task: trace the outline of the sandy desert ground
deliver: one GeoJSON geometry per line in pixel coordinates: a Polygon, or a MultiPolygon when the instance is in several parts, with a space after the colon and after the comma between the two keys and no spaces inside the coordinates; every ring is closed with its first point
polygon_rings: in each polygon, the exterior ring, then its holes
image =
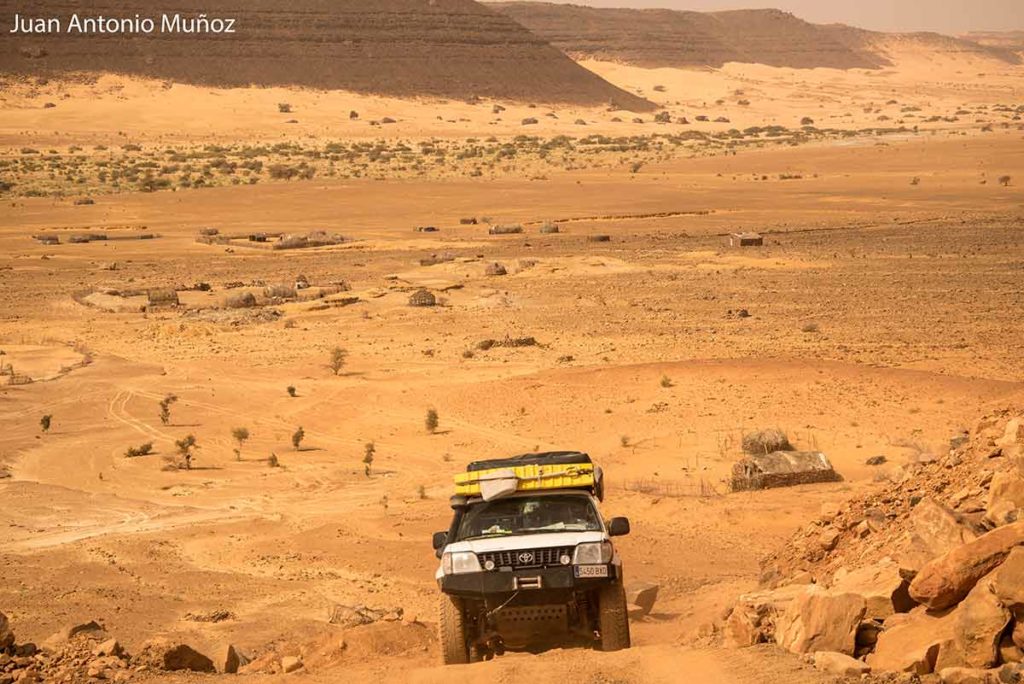
{"type": "MultiPolygon", "coordinates": [[[[131,650],[155,635],[174,635],[208,652],[230,642],[252,653],[303,654],[307,681],[448,681],[453,671],[438,665],[431,532],[447,527],[450,477],[472,459],[549,448],[586,449],[604,466],[611,484],[604,513],[631,517],[634,532],[621,543],[629,578],[657,582],[662,592],[654,614],[633,623],[634,649],[610,655],[577,649],[512,655],[459,670],[469,681],[708,682],[822,682],[796,658],[768,648],[728,651],[705,634],[738,592],[757,586],[760,560],[828,503],[871,490],[888,469],[942,445],[988,409],[1024,404],[1024,238],[1022,67],[924,63],[908,54],[900,67],[880,72],[788,69],[730,64],[719,70],[644,69],[591,61],[585,65],[619,86],[653,99],[677,117],[725,116],[728,123],[662,124],[596,108],[517,104],[416,101],[288,89],[217,90],[119,77],[13,85],[0,98],[0,179],[13,180],[0,210],[0,363],[34,382],[0,387],[0,498],[0,603],[23,640],[42,641],[64,624],[97,618],[131,650]],[[724,484],[745,430],[778,426],[801,446],[826,451],[845,482],[731,495],[724,484]],[[266,165],[308,161],[317,173],[307,180],[243,180],[242,171],[212,172],[210,186],[143,192],[98,176],[109,165],[167,164],[213,144],[228,161],[244,159],[244,146],[264,146],[266,165]],[[229,234],[325,231],[347,237],[343,244],[300,251],[196,242],[203,227],[229,234]],[[182,307],[146,312],[104,310],[89,293],[193,286],[198,282],[212,289],[181,291],[182,307]],[[301,276],[317,287],[346,283],[322,298],[227,310],[227,297],[301,276]],[[334,161],[301,153],[331,144],[449,150],[443,162],[402,169],[357,150],[334,161]],[[333,604],[403,609],[403,619],[344,630],[326,623],[333,604]],[[192,470],[167,469],[178,440],[191,433],[199,443],[192,470]],[[491,136],[518,151],[514,159],[458,155],[491,136]],[[763,232],[764,248],[729,249],[725,235],[738,229],[763,232]],[[488,236],[486,219],[525,225],[523,234],[488,236]],[[583,155],[583,135],[629,138],[583,155]],[[408,297],[422,287],[439,297],[436,308],[409,307],[408,297]],[[347,349],[348,362],[337,377],[325,366],[334,347],[347,349]],[[790,131],[783,144],[745,128],[778,125],[790,131]],[[377,445],[371,475],[363,474],[364,444],[377,445]],[[110,239],[74,245],[68,236],[104,232],[110,239]],[[170,393],[178,398],[165,425],[158,404],[170,393]],[[152,443],[152,455],[126,459],[127,448],[152,443]],[[252,433],[236,457],[232,428],[252,433]],[[69,182],[45,164],[77,165],[69,182]],[[821,134],[802,135],[801,117],[812,117],[821,134]],[[441,427],[429,435],[423,417],[437,410],[441,427]],[[552,151],[544,144],[558,135],[577,139],[552,151]],[[504,277],[484,274],[492,261],[506,266],[504,277]],[[655,144],[696,129],[708,135],[655,144]],[[59,236],[61,244],[38,244],[34,235],[59,236]],[[306,439],[295,449],[290,437],[301,425],[306,439]],[[889,466],[864,465],[882,453],[889,466]],[[500,343],[533,337],[528,347],[500,343]]],[[[290,676],[250,675],[240,681],[286,681],[290,676]]]]}

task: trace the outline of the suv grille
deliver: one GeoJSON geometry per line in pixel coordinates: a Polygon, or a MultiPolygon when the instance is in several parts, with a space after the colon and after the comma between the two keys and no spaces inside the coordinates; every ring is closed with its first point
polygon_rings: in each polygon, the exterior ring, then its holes
{"type": "Polygon", "coordinates": [[[495,569],[504,568],[520,569],[558,566],[562,565],[560,560],[561,556],[566,555],[571,559],[574,551],[574,547],[546,547],[548,548],[526,549],[507,551],[488,552],[477,554],[482,567],[489,561],[493,561],[495,569]]]}

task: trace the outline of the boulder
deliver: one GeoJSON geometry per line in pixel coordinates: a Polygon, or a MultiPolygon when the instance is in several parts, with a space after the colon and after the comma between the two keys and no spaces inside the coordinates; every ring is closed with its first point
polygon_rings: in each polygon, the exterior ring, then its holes
{"type": "Polygon", "coordinates": [[[0,654],[14,645],[15,641],[15,636],[9,625],[9,621],[6,615],[0,612],[0,654]]]}
{"type": "Polygon", "coordinates": [[[867,607],[866,617],[870,619],[884,620],[894,613],[908,612],[916,605],[907,592],[908,582],[900,576],[899,565],[890,558],[885,558],[875,565],[868,566],[851,571],[841,568],[835,575],[830,589],[834,593],[851,593],[863,596],[867,607]]]}
{"type": "Polygon", "coordinates": [[[998,664],[998,651],[1001,638],[1010,621],[1010,614],[995,593],[993,585],[993,574],[979,581],[955,611],[953,649],[950,656],[958,658],[963,666],[973,668],[990,668],[998,664]]]}
{"type": "Polygon", "coordinates": [[[123,649],[117,639],[111,638],[101,643],[92,650],[92,654],[97,657],[110,656],[119,656],[123,653],[123,649]]]}
{"type": "Polygon", "coordinates": [[[212,660],[186,644],[174,642],[164,639],[154,639],[145,643],[142,648],[137,660],[156,669],[171,671],[215,672],[215,668],[212,660]]]}
{"type": "Polygon", "coordinates": [[[993,475],[990,485],[986,508],[985,519],[994,526],[999,526],[1014,522],[1022,517],[1021,513],[1024,508],[1024,477],[1015,470],[997,472],[993,475]]]}
{"type": "Polygon", "coordinates": [[[857,677],[870,673],[871,669],[866,663],[839,652],[832,652],[820,651],[812,654],[811,661],[816,669],[823,672],[843,677],[857,677]]]}
{"type": "Polygon", "coordinates": [[[1011,612],[1019,622],[1024,621],[1024,547],[1015,547],[1008,555],[1006,559],[998,568],[992,577],[993,590],[1000,600],[1011,612]]]}
{"type": "Polygon", "coordinates": [[[1008,524],[991,531],[966,544],[957,547],[926,564],[914,578],[909,587],[910,597],[933,610],[942,610],[963,600],[979,580],[1003,562],[1013,548],[1024,543],[1024,521],[1008,524]]]}
{"type": "Polygon", "coordinates": [[[816,585],[810,585],[793,601],[778,621],[775,636],[776,643],[793,653],[807,653],[815,651],[835,651],[849,655],[855,652],[856,632],[866,613],[866,602],[862,596],[846,593],[831,593],[816,585]]]}
{"type": "Polygon", "coordinates": [[[736,648],[746,647],[774,640],[777,620],[797,596],[805,591],[806,585],[791,585],[768,591],[759,591],[741,595],[727,619],[725,626],[726,642],[736,648]]]}
{"type": "Polygon", "coordinates": [[[942,684],[993,684],[997,679],[990,677],[990,673],[987,670],[957,667],[951,667],[943,669],[939,673],[939,679],[942,684]]]}
{"type": "Polygon", "coordinates": [[[1024,658],[1024,651],[1014,643],[1012,633],[1004,633],[1000,641],[998,649],[999,655],[999,661],[1003,663],[1020,663],[1024,658]]]}
{"type": "Polygon", "coordinates": [[[303,668],[303,663],[298,657],[290,656],[286,656],[281,659],[281,668],[284,673],[291,673],[303,668]]]}
{"type": "Polygon", "coordinates": [[[973,530],[961,523],[953,511],[929,498],[924,498],[914,507],[909,517],[909,529],[903,546],[904,550],[897,556],[902,574],[910,579],[928,562],[964,544],[973,540],[977,537],[973,530]]]}
{"type": "Polygon", "coordinates": [[[251,660],[238,650],[234,645],[229,644],[219,649],[215,663],[218,671],[222,673],[231,674],[238,673],[239,668],[249,663],[251,660]]]}
{"type": "Polygon", "coordinates": [[[626,589],[627,602],[640,608],[642,616],[650,614],[656,601],[659,589],[659,585],[647,582],[635,582],[627,585],[626,589]]]}
{"type": "Polygon", "coordinates": [[[896,614],[885,621],[883,631],[879,634],[874,652],[865,659],[875,672],[880,671],[907,672],[922,675],[933,672],[941,651],[949,648],[953,638],[954,610],[936,614],[926,612],[921,606],[906,614],[896,614]]]}

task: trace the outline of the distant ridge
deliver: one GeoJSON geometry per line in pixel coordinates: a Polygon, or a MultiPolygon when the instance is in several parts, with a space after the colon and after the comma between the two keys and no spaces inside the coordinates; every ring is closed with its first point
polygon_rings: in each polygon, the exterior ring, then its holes
{"type": "Polygon", "coordinates": [[[0,73],[51,77],[78,71],[103,71],[213,86],[286,85],[402,96],[430,96],[451,98],[488,97],[552,103],[613,104],[622,109],[647,110],[654,105],[620,89],[582,67],[507,16],[471,0],[183,0],[33,0],[0,0],[0,73]],[[60,16],[64,23],[75,13],[81,16],[158,17],[163,13],[237,18],[235,34],[113,35],[9,35],[15,12],[39,17],[60,16]]]}
{"type": "Polygon", "coordinates": [[[728,62],[755,63],[771,66],[797,68],[876,69],[892,66],[886,49],[895,40],[904,41],[913,40],[930,50],[942,53],[968,53],[1012,64],[1020,63],[1020,56],[1009,50],[936,34],[884,34],[841,25],[821,25],[809,23],[788,13],[773,9],[702,12],[650,9],[607,9],[537,2],[499,2],[489,4],[576,59],[590,58],[650,67],[720,67],[728,62]]]}

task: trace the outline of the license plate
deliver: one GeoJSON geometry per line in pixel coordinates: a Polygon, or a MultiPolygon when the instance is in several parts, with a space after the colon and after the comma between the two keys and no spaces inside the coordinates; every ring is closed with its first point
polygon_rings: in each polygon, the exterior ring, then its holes
{"type": "Polygon", "coordinates": [[[583,565],[576,567],[576,576],[581,578],[598,577],[608,577],[608,565],[583,565]]]}

